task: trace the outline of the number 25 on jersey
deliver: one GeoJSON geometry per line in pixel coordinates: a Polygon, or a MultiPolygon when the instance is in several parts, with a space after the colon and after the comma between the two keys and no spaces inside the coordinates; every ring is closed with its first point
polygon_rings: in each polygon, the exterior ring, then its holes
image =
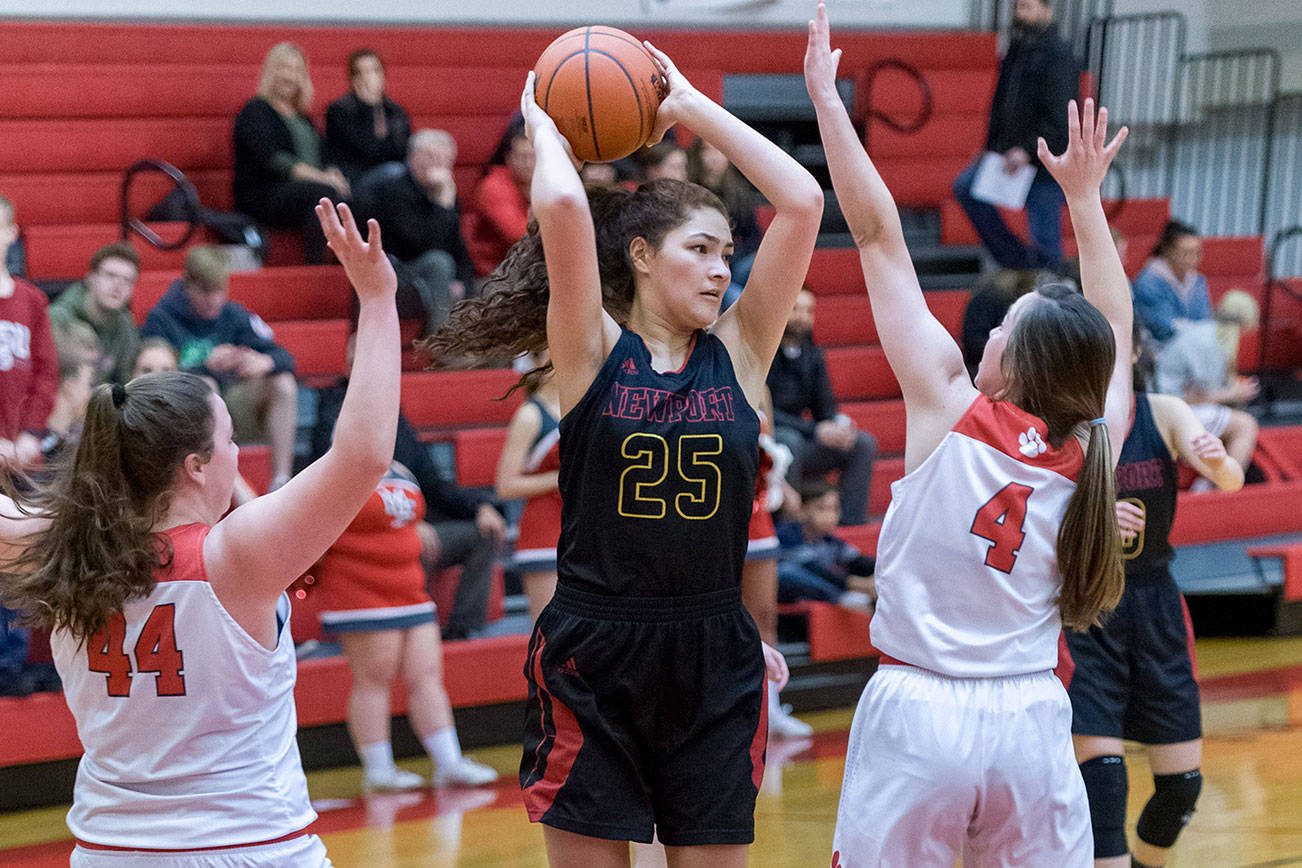
{"type": "MultiPolygon", "coordinates": [[[[155,673],[155,689],[158,696],[182,696],[186,695],[183,654],[175,642],[175,604],[164,604],[154,607],[146,620],[134,645],[134,673],[155,673]]],[[[129,697],[133,675],[132,657],[126,651],[126,622],[122,613],[115,613],[108,620],[104,630],[90,637],[86,643],[89,670],[106,675],[108,695],[112,697],[129,697]]]]}
{"type": "Polygon", "coordinates": [[[1016,561],[1018,552],[1025,538],[1023,527],[1027,513],[1027,502],[1033,491],[1032,487],[1017,483],[1009,483],[978,509],[970,529],[971,533],[990,542],[985,559],[985,565],[1010,574],[1016,561]]]}

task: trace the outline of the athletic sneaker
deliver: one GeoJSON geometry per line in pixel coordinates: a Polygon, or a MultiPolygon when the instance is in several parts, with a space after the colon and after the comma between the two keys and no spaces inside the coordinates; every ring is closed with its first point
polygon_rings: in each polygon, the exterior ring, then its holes
{"type": "Polygon", "coordinates": [[[426,782],[424,778],[418,774],[400,768],[394,767],[387,771],[373,774],[367,774],[364,778],[362,786],[363,790],[369,792],[400,791],[417,789],[425,786],[426,782]]]}
{"type": "Polygon", "coordinates": [[[790,706],[785,704],[778,708],[771,710],[769,716],[769,736],[775,738],[801,738],[810,736],[813,732],[812,726],[790,715],[790,706]]]}
{"type": "Polygon", "coordinates": [[[434,777],[434,786],[439,787],[470,787],[481,786],[493,783],[498,779],[498,774],[493,768],[477,762],[463,755],[453,764],[445,768],[440,766],[436,771],[434,777]]]}

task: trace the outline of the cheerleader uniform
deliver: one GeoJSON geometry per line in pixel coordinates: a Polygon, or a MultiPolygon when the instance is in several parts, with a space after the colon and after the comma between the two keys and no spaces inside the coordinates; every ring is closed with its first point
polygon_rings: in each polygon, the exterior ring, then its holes
{"type": "MultiPolygon", "coordinates": [[[[556,570],[556,547],[561,528],[561,497],[558,489],[527,498],[519,522],[519,531],[512,564],[520,572],[548,572],[556,570]]],[[[557,470],[560,466],[559,451],[559,424],[542,402],[531,398],[540,415],[540,427],[526,455],[525,469],[526,473],[543,473],[557,470]]]]}

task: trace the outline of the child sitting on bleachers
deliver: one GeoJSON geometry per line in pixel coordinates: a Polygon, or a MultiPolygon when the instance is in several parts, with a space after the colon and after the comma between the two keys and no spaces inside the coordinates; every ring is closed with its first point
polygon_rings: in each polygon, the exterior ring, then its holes
{"type": "Polygon", "coordinates": [[[782,549],[778,567],[778,586],[779,602],[786,603],[802,600],[819,600],[871,612],[876,600],[874,577],[875,560],[835,535],[841,514],[838,490],[827,482],[816,481],[802,488],[799,521],[781,522],[776,529],[782,549]]]}

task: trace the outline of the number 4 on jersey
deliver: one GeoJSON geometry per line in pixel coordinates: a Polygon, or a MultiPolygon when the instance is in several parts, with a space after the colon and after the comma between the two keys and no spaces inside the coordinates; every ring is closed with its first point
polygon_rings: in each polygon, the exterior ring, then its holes
{"type": "Polygon", "coordinates": [[[975,515],[970,532],[992,543],[986,554],[985,564],[1006,573],[1011,573],[1025,535],[1023,528],[1027,512],[1027,502],[1033,491],[1031,487],[1017,483],[1009,483],[981,507],[975,515]]]}
{"type": "MultiPolygon", "coordinates": [[[[136,672],[155,674],[155,688],[157,696],[182,696],[186,695],[183,654],[175,643],[175,604],[164,604],[155,607],[145,621],[134,647],[136,672]]],[[[87,642],[88,670],[106,675],[108,696],[129,697],[133,673],[132,662],[125,649],[126,621],[120,612],[109,618],[104,630],[90,637],[87,642]]]]}

